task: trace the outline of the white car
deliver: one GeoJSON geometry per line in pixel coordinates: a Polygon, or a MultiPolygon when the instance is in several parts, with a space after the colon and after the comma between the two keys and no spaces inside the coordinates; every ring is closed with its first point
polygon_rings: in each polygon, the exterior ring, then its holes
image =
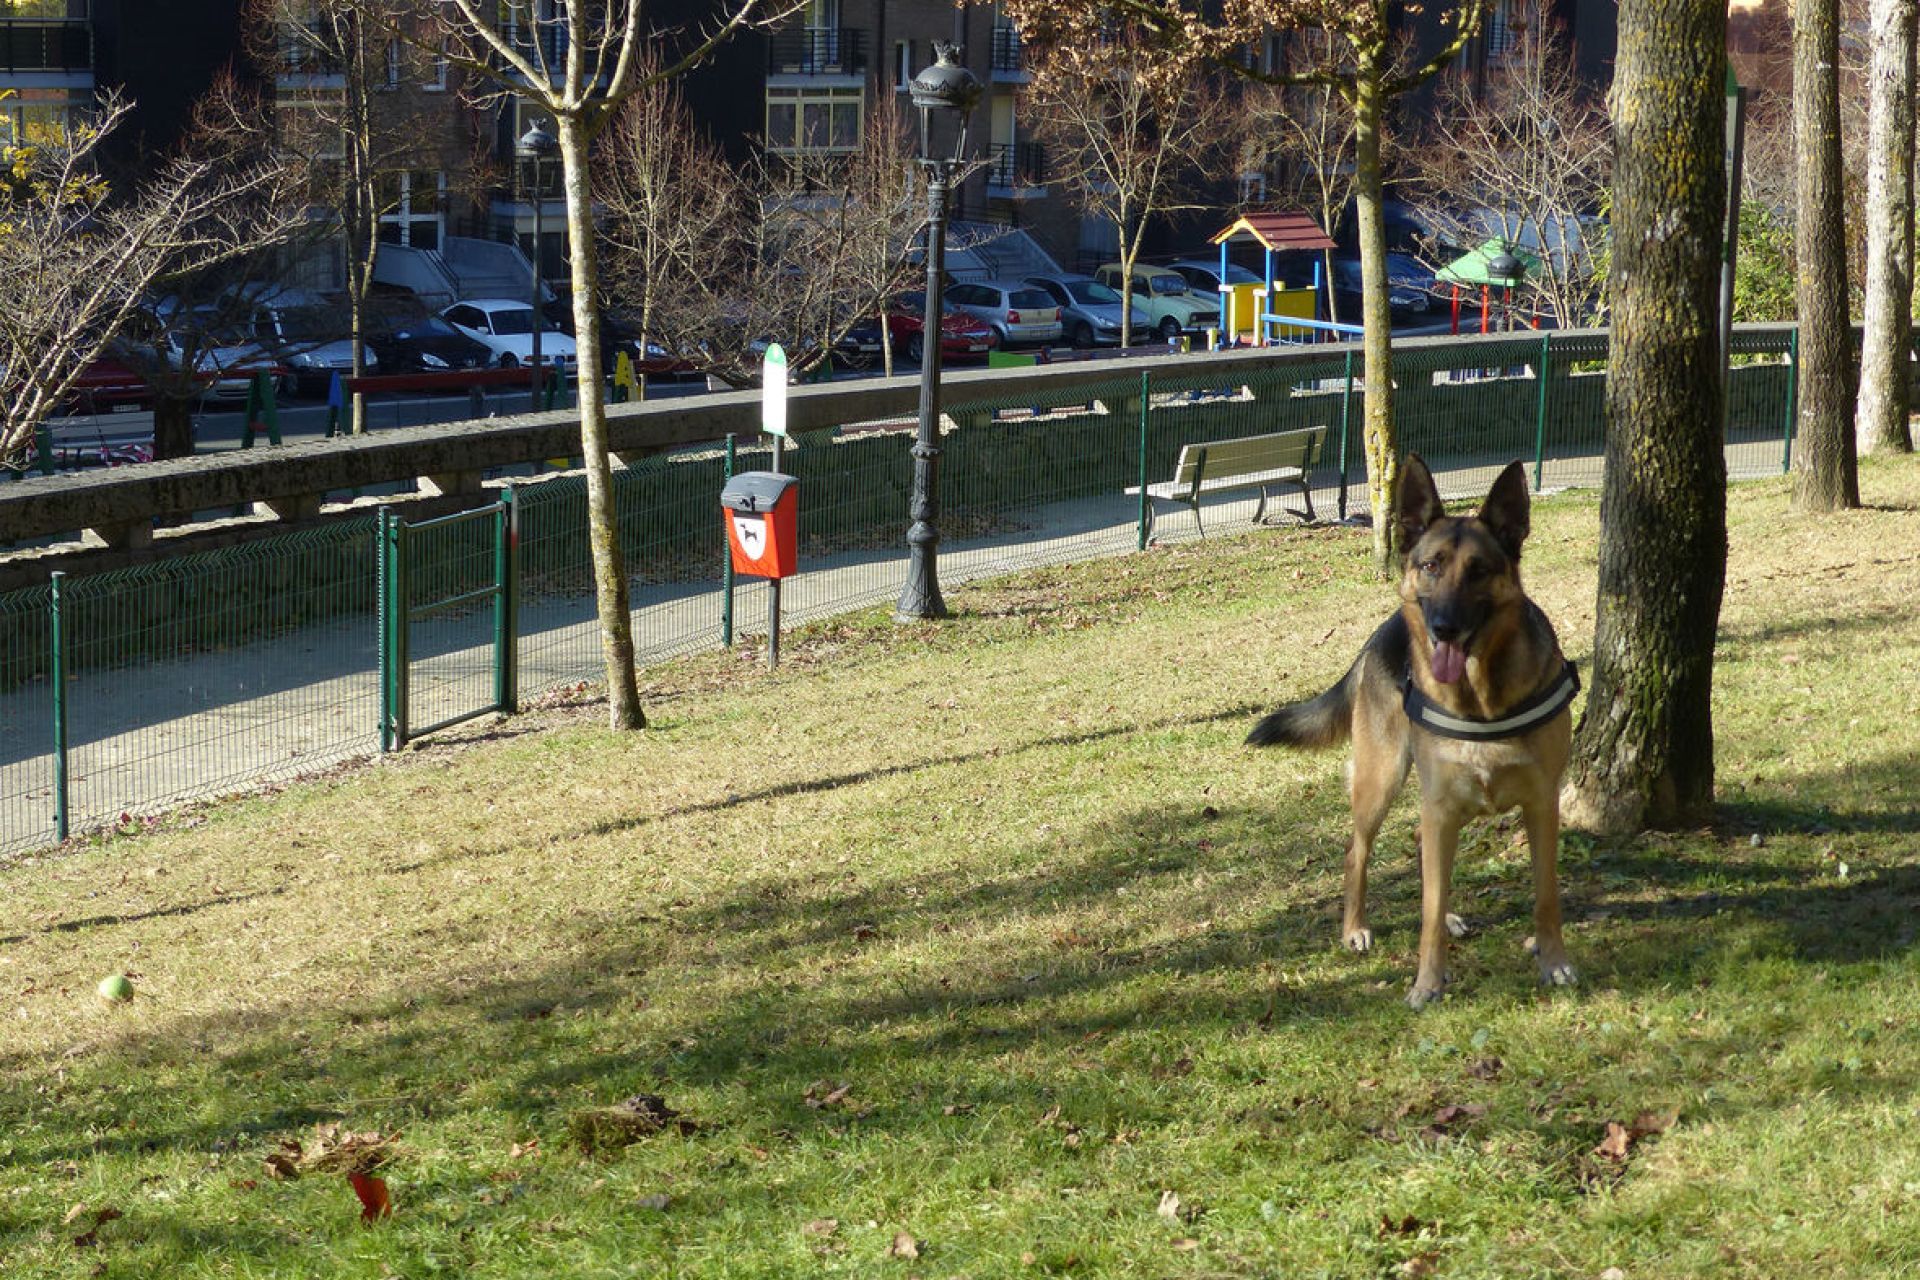
{"type": "MultiPolygon", "coordinates": [[[[464,334],[485,346],[493,353],[494,363],[502,368],[523,365],[531,360],[535,312],[526,300],[475,299],[453,303],[440,313],[441,317],[464,334]]],[[[543,317],[540,335],[542,363],[572,368],[577,361],[575,340],[543,317]]]]}

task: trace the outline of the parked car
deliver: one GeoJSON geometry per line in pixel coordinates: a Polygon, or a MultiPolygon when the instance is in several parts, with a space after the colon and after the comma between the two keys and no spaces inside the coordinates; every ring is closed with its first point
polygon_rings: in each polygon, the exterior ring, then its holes
{"type": "MultiPolygon", "coordinates": [[[[1025,282],[1045,291],[1059,307],[1064,335],[1074,347],[1082,349],[1120,343],[1123,319],[1127,305],[1119,293],[1091,277],[1080,275],[1036,275],[1027,277],[1025,282]]],[[[1147,312],[1136,306],[1131,308],[1131,327],[1133,335],[1144,335],[1151,327],[1147,312]]]]}
{"type": "MultiPolygon", "coordinates": [[[[1389,306],[1393,311],[1414,314],[1424,314],[1435,305],[1437,285],[1433,272],[1408,254],[1389,252],[1387,256],[1389,306]]],[[[1353,300],[1353,316],[1359,316],[1358,300],[1362,292],[1362,270],[1358,257],[1336,259],[1333,264],[1333,285],[1336,293],[1347,295],[1353,300]]]]}
{"type": "Polygon", "coordinates": [[[1045,290],[1018,281],[992,281],[984,283],[958,282],[945,290],[946,300],[953,308],[974,316],[989,326],[1003,347],[1019,343],[1045,344],[1059,340],[1062,335],[1059,307],[1045,290]]]}
{"type": "MultiPolygon", "coordinates": [[[[1138,307],[1146,311],[1152,328],[1164,339],[1171,340],[1184,333],[1194,335],[1219,324],[1220,312],[1217,295],[1203,296],[1192,292],[1184,276],[1168,268],[1136,264],[1127,290],[1138,307]]],[[[1123,277],[1119,264],[1106,264],[1097,271],[1096,277],[1111,289],[1121,289],[1123,277]]]]}
{"type": "Polygon", "coordinates": [[[492,351],[436,315],[426,314],[379,325],[369,337],[369,351],[378,355],[379,367],[388,373],[409,372],[439,372],[488,367],[495,362],[492,351]]]}
{"type": "MultiPolygon", "coordinates": [[[[989,325],[969,313],[944,306],[940,327],[940,350],[943,361],[972,358],[982,359],[999,344],[998,336],[989,325]]],[[[888,307],[887,320],[894,350],[916,364],[923,360],[925,353],[924,319],[927,298],[923,291],[900,294],[888,307]]]]}
{"type": "MultiPolygon", "coordinates": [[[[1168,267],[1182,276],[1194,292],[1200,296],[1217,295],[1221,282],[1219,262],[1199,259],[1187,259],[1169,263],[1168,267]]],[[[1261,285],[1265,283],[1259,275],[1240,266],[1228,264],[1226,283],[1232,285],[1252,284],[1261,285]]]]}
{"type": "MultiPolygon", "coordinates": [[[[445,308],[438,314],[450,324],[490,350],[494,363],[501,367],[514,367],[531,361],[535,314],[528,301],[494,298],[462,300],[445,308]]],[[[542,362],[571,368],[578,362],[574,341],[544,316],[541,320],[542,362]]]]}
{"type": "MultiPolygon", "coordinates": [[[[312,291],[277,285],[242,285],[226,306],[230,311],[244,305],[251,336],[280,360],[292,374],[293,390],[304,395],[325,395],[335,374],[349,376],[352,370],[352,343],[343,333],[351,326],[346,306],[312,291]]],[[[363,370],[376,373],[380,361],[370,347],[363,354],[363,370]]]]}
{"type": "Polygon", "coordinates": [[[144,376],[121,356],[109,350],[92,361],[81,371],[71,389],[64,413],[83,415],[139,411],[151,406],[153,393],[144,376]]]}
{"type": "Polygon", "coordinates": [[[268,372],[278,393],[285,394],[292,389],[292,373],[246,332],[230,327],[196,328],[195,319],[207,319],[214,308],[203,308],[168,327],[164,335],[164,356],[170,366],[179,371],[190,363],[205,399],[221,401],[241,401],[247,399],[257,373],[268,372]]]}

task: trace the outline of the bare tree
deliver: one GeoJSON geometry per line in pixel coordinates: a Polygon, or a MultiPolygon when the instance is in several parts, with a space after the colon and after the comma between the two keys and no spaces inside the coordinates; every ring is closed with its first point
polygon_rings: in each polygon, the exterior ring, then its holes
{"type": "MultiPolygon", "coordinates": [[[[1126,295],[1147,229],[1153,218],[1198,205],[1200,181],[1222,161],[1233,105],[1199,65],[1190,65],[1183,74],[1142,75],[1142,64],[1155,53],[1137,29],[1122,25],[1106,28],[1097,40],[1042,44],[1028,100],[1033,130],[1047,147],[1051,177],[1072,191],[1085,212],[1113,223],[1117,236],[1122,295],[1126,295]]],[[[1132,345],[1132,306],[1121,307],[1121,347],[1132,345]]]]}
{"type": "Polygon", "coordinates": [[[858,151],[765,156],[738,174],[698,134],[668,85],[636,95],[608,136],[596,191],[604,213],[610,295],[639,313],[649,337],[674,356],[733,386],[748,386],[758,380],[765,343],[776,340],[789,348],[791,374],[803,377],[822,367],[849,332],[882,314],[889,299],[911,279],[913,237],[924,221],[913,197],[909,143],[891,120],[873,121],[858,151]]]}
{"type": "Polygon", "coordinates": [[[1440,242],[1471,247],[1492,235],[1537,254],[1542,264],[1531,285],[1562,326],[1585,322],[1595,310],[1603,283],[1583,227],[1599,210],[1611,180],[1612,128],[1602,105],[1579,80],[1564,35],[1535,12],[1480,91],[1463,78],[1453,78],[1441,93],[1424,143],[1408,152],[1420,218],[1440,242]]]}
{"type": "MultiPolygon", "coordinates": [[[[305,181],[309,206],[336,217],[342,245],[353,377],[364,376],[368,303],[380,253],[382,219],[398,206],[401,183],[410,171],[440,169],[434,124],[441,114],[430,108],[420,86],[445,80],[436,54],[393,37],[393,28],[415,22],[413,0],[247,0],[242,29],[255,63],[281,86],[275,113],[276,145],[284,161],[305,181]]],[[[365,431],[365,396],[356,390],[350,403],[353,433],[365,431]]]]}
{"type": "Polygon", "coordinates": [[[595,197],[603,212],[601,231],[607,254],[605,281],[607,295],[637,323],[643,352],[651,345],[673,349],[687,346],[664,318],[704,310],[716,264],[712,255],[724,250],[725,228],[738,224],[742,194],[738,177],[715,145],[699,135],[676,82],[658,79],[633,95],[602,138],[595,176],[595,197]]]}
{"type": "MultiPolygon", "coordinates": [[[[886,109],[883,97],[881,106],[868,121],[860,152],[852,162],[845,183],[849,200],[849,283],[857,294],[869,298],[869,313],[877,320],[885,375],[893,375],[895,357],[887,315],[896,293],[909,285],[914,273],[913,251],[916,237],[927,224],[920,200],[914,136],[902,114],[886,109]]],[[[937,335],[923,335],[923,340],[937,340],[937,335]]]]}
{"type": "MultiPolygon", "coordinates": [[[[1262,168],[1277,167],[1277,187],[1285,201],[1318,211],[1319,225],[1336,238],[1354,189],[1354,122],[1351,107],[1330,81],[1303,80],[1295,84],[1249,85],[1243,97],[1245,116],[1242,145],[1251,158],[1258,156],[1262,168]]],[[[1301,72],[1328,62],[1336,37],[1325,29],[1304,29],[1289,34],[1282,47],[1283,58],[1290,71],[1301,72]]],[[[1321,251],[1330,320],[1340,321],[1333,288],[1332,249],[1321,251]]]]}
{"type": "Polygon", "coordinates": [[[588,149],[626,101],[650,83],[675,77],[704,59],[726,39],[755,21],[779,15],[772,0],[724,0],[710,26],[690,37],[680,57],[649,62],[664,39],[645,0],[426,0],[427,31],[396,30],[445,55],[464,71],[551,114],[561,157],[577,350],[581,441],[588,491],[588,522],[612,729],[644,728],[635,670],[625,558],[618,537],[607,436],[600,334],[598,260],[588,149]]]}
{"type": "Polygon", "coordinates": [[[1848,317],[1847,262],[1844,228],[1839,93],[1839,0],[1802,0],[1794,6],[1794,129],[1797,184],[1796,243],[1799,350],[1798,403],[1799,433],[1794,459],[1794,509],[1809,513],[1859,506],[1853,415],[1855,377],[1848,317]]]}
{"type": "Polygon", "coordinates": [[[1859,452],[1911,452],[1910,397],[1914,223],[1916,0],[1871,0],[1871,51],[1867,99],[1865,292],[1860,392],[1856,408],[1855,427],[1859,452]]]}
{"type": "Polygon", "coordinates": [[[1398,478],[1399,456],[1395,426],[1384,207],[1386,130],[1389,104],[1437,75],[1478,31],[1485,0],[1461,0],[1439,9],[1432,49],[1409,46],[1398,34],[1410,9],[1382,0],[1238,0],[1224,7],[1198,0],[1003,0],[1003,9],[1018,22],[1032,45],[1043,48],[1086,47],[1101,40],[1118,10],[1157,55],[1136,62],[1136,74],[1152,79],[1186,76],[1198,61],[1250,80],[1274,84],[1326,83],[1334,86],[1354,114],[1355,191],[1362,278],[1365,413],[1364,440],[1375,566],[1383,578],[1396,574],[1401,551],[1396,522],[1388,519],[1398,478]],[[1246,57],[1247,49],[1275,30],[1291,32],[1305,27],[1335,33],[1325,64],[1305,70],[1291,70],[1246,57]]]}
{"type": "MultiPolygon", "coordinates": [[[[134,320],[152,293],[170,278],[208,268],[283,235],[299,220],[282,197],[283,172],[266,153],[257,103],[226,82],[198,106],[185,145],[146,182],[118,192],[99,174],[101,144],[124,122],[130,104],[111,95],[102,99],[91,119],[70,129],[61,141],[6,148],[0,154],[6,177],[0,184],[0,406],[0,460],[10,460],[30,446],[36,427],[65,404],[80,373],[134,320]]],[[[169,426],[156,411],[156,454],[165,457],[191,451],[191,427],[169,426]]]]}

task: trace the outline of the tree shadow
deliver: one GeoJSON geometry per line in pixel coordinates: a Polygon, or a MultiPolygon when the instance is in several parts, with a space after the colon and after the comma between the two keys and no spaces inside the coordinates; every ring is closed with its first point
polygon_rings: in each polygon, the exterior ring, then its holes
{"type": "MultiPolygon", "coordinates": [[[[1423,1022],[1400,1006],[1420,896],[1403,801],[1377,863],[1371,893],[1386,942],[1378,956],[1333,958],[1345,805],[1335,790],[1297,808],[1141,804],[1050,837],[1017,841],[1003,865],[941,865],[836,888],[833,869],[745,876],[685,905],[619,908],[579,924],[592,949],[538,968],[474,980],[486,957],[389,994],[170,1021],[92,1055],[87,1074],[120,1079],[157,1055],[217,1055],[218,1090],[129,1126],[111,1089],[79,1096],[64,1130],[0,1154],[0,1166],[91,1159],[105,1153],[262,1148],[323,1118],[387,1126],[481,1110],[556,1136],[569,1109],[644,1091],[736,1098],[722,1144],[835,1143],[858,1124],[937,1147],[953,1127],[940,1102],[1039,1113],[1062,1098],[1172,1124],[1192,1102],[1168,1062],[1184,1043],[1226,1044],[1254,1059],[1279,1057],[1310,1038],[1346,1060],[1319,1063],[1320,1075],[1358,1079],[1381,1052],[1403,1052],[1423,1022]],[[727,999],[677,999],[670,1016],[632,1024],[636,989],[680,980],[663,968],[683,939],[699,939],[708,964],[756,978],[727,999]],[[896,1082],[864,1120],[808,1104],[810,1081],[896,1082]],[[944,959],[892,964],[886,950],[942,933],[956,940],[944,959]],[[1123,890],[1165,904],[1075,931],[1123,890]],[[1247,904],[1244,884],[1270,864],[1271,896],[1247,904]],[[901,1079],[948,1096],[906,1097],[901,1079]],[[1232,872],[1230,896],[1200,883],[1232,872]],[[1088,1054],[1091,1071],[1054,1065],[1088,1054]]],[[[1689,836],[1613,843],[1567,857],[1569,900],[1582,912],[1606,911],[1610,928],[1651,929],[1671,945],[1602,948],[1610,967],[1587,975],[1629,998],[1705,983],[1755,945],[1805,964],[1868,962],[1910,950],[1920,910],[1920,867],[1894,864],[1841,883],[1772,845],[1753,850],[1689,836]]],[[[1497,893],[1468,878],[1486,939],[1461,945],[1462,1003],[1504,1008],[1531,984],[1530,964],[1504,951],[1531,911],[1523,864],[1516,858],[1497,893]]],[[[1731,809],[1735,821],[1906,833],[1913,813],[1798,808],[1787,798],[1731,809]]],[[[1589,1121],[1516,1111],[1480,1120],[1475,1134],[1528,1130],[1573,1165],[1596,1139],[1589,1121]]],[[[1394,1099],[1351,1098],[1315,1118],[1360,1146],[1386,1140],[1394,1099]]],[[[1822,1080],[1840,1098],[1903,1097],[1920,1082],[1894,1071],[1822,1080]]],[[[1853,795],[1912,776],[1906,760],[1835,774],[1853,795]]],[[[861,772],[769,786],[766,801],[869,779],[861,772]]],[[[1805,1084],[1775,1076],[1739,1110],[1787,1105],[1805,1084]]],[[[480,1166],[438,1173],[451,1188],[481,1189],[489,1173],[480,1166]]],[[[1110,735],[1102,730],[1029,744],[1079,744],[1110,735]]],[[[1435,1062],[1436,1078],[1459,1082],[1461,1064],[1435,1062]]],[[[1729,1031],[1721,1048],[1730,1059],[1742,1046],[1729,1031]]],[[[2,1064],[11,1072],[32,1066],[16,1053],[2,1064]]],[[[1238,708],[1172,724],[1244,715],[1238,708]]],[[[685,810],[748,802],[742,795],[685,810]]]]}

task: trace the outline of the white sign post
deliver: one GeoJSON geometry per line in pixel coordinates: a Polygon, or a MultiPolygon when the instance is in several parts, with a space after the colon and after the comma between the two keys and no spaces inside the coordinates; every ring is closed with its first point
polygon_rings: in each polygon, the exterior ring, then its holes
{"type": "MultiPolygon", "coordinates": [[[[762,375],[762,431],[773,438],[771,470],[777,474],[781,471],[782,445],[788,437],[787,416],[788,378],[786,353],[779,343],[770,343],[764,356],[762,375]]],[[[780,628],[780,579],[773,578],[769,580],[768,665],[770,670],[777,666],[780,628]]]]}

